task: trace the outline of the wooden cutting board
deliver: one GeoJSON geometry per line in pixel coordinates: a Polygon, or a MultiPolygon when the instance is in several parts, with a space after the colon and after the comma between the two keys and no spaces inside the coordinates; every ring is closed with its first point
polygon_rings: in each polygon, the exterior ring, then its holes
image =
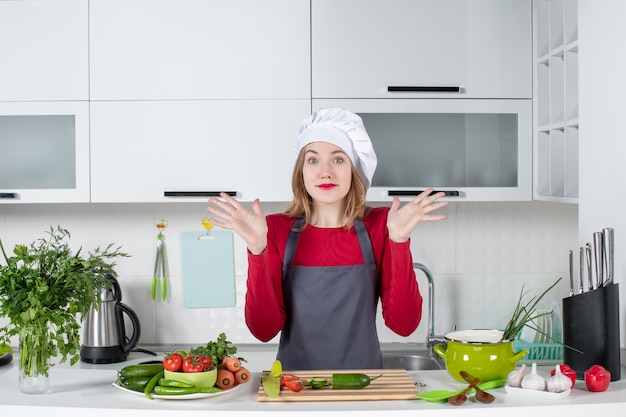
{"type": "MultiPolygon", "coordinates": [[[[289,371],[282,371],[286,374],[293,374],[305,379],[316,377],[327,378],[329,382],[333,373],[364,373],[372,378],[382,373],[380,378],[373,380],[370,385],[362,389],[352,390],[334,390],[330,387],[315,389],[306,386],[301,392],[293,392],[283,387],[278,398],[268,397],[260,384],[258,391],[258,402],[265,402],[332,401],[357,401],[380,400],[414,400],[418,391],[414,382],[405,369],[363,369],[361,370],[343,370],[289,371]]],[[[262,377],[267,375],[270,371],[262,371],[262,377]]]]}

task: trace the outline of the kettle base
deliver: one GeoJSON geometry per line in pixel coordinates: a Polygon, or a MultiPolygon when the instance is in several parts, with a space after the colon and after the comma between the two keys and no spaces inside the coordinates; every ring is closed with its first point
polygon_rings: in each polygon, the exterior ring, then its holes
{"type": "Polygon", "coordinates": [[[82,362],[97,364],[104,364],[122,362],[126,360],[128,355],[121,346],[97,347],[87,346],[83,345],[81,348],[80,357],[82,362]]]}

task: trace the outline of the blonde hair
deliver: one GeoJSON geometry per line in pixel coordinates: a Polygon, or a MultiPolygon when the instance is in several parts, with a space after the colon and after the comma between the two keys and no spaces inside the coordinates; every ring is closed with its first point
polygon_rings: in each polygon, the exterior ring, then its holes
{"type": "MultiPolygon", "coordinates": [[[[307,191],[304,182],[303,173],[304,159],[304,148],[299,154],[294,165],[292,177],[292,183],[293,199],[285,213],[289,217],[298,217],[303,214],[305,221],[303,228],[309,223],[310,225],[314,209],[313,200],[307,191]]],[[[343,226],[345,230],[350,230],[356,218],[362,220],[365,216],[369,208],[365,204],[366,187],[360,175],[351,162],[351,169],[352,175],[351,186],[345,198],[346,207],[343,226]]]]}

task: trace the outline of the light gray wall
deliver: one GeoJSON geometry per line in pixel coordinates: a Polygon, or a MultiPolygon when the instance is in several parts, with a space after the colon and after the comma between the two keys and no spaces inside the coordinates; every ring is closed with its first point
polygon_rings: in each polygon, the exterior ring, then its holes
{"type": "Polygon", "coordinates": [[[612,226],[615,230],[615,281],[620,283],[620,300],[621,346],[626,346],[626,296],[624,278],[626,271],[626,196],[624,192],[626,185],[626,136],[624,129],[626,86],[623,79],[626,72],[626,49],[624,45],[626,30],[623,19],[626,14],[626,3],[621,0],[578,0],[579,24],[579,79],[580,187],[579,210],[579,241],[581,245],[591,240],[593,232],[612,226]]]}

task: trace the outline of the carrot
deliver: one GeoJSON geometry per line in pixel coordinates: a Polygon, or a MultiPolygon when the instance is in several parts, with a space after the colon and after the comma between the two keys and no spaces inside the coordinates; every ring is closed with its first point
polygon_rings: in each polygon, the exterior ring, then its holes
{"type": "Polygon", "coordinates": [[[219,367],[217,373],[217,378],[216,383],[217,387],[223,389],[227,389],[232,388],[235,384],[235,377],[233,373],[225,368],[219,367]]]}
{"type": "Polygon", "coordinates": [[[247,368],[241,367],[238,371],[234,373],[235,379],[237,383],[242,384],[250,381],[250,372],[247,368]]]}
{"type": "Polygon", "coordinates": [[[222,358],[222,366],[232,372],[237,372],[240,368],[241,370],[241,361],[237,358],[232,356],[224,355],[222,358]]]}

